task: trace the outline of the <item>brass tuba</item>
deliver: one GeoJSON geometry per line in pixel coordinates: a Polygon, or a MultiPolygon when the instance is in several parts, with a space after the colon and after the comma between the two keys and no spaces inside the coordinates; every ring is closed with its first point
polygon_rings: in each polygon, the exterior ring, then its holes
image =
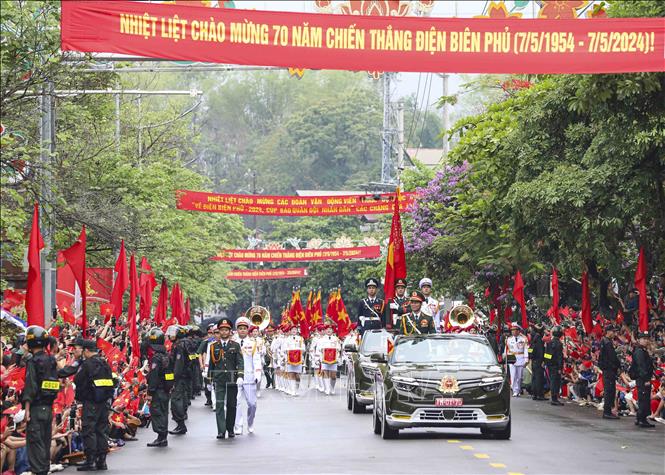
{"type": "Polygon", "coordinates": [[[253,306],[246,311],[245,316],[247,318],[251,321],[252,325],[257,326],[259,330],[263,330],[267,327],[270,322],[270,312],[265,307],[259,306],[253,306]]]}
{"type": "Polygon", "coordinates": [[[457,327],[463,329],[469,328],[474,325],[475,321],[475,316],[473,311],[468,305],[460,304],[451,309],[449,319],[450,323],[453,327],[457,327]]]}

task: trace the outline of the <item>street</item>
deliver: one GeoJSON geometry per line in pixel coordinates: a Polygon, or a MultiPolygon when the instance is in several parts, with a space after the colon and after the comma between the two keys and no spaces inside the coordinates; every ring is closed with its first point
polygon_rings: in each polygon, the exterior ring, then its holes
{"type": "Polygon", "coordinates": [[[527,397],[512,399],[513,433],[510,441],[483,440],[477,430],[414,430],[401,432],[398,440],[385,441],[372,433],[370,412],[364,415],[354,415],[346,409],[344,388],[338,385],[335,396],[323,396],[312,388],[296,399],[271,390],[264,390],[259,400],[254,434],[216,441],[215,419],[209,408],[203,407],[203,395],[193,402],[189,412],[188,433],[184,436],[169,436],[169,448],[149,449],[144,445],[155,438],[151,429],[139,429],[139,442],[131,442],[108,458],[110,473],[136,474],[225,473],[396,473],[479,474],[629,474],[663,474],[663,439],[665,426],[658,424],[655,430],[638,430],[633,424],[635,418],[627,417],[615,422],[601,419],[600,411],[571,404],[556,408],[545,402],[536,402],[527,397]]]}

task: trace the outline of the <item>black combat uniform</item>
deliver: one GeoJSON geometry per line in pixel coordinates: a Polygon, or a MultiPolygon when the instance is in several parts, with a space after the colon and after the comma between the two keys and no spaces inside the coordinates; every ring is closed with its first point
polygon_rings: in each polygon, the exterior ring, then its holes
{"type": "Polygon", "coordinates": [[[167,446],[169,400],[174,381],[174,375],[170,368],[170,360],[164,344],[151,344],[152,356],[150,363],[150,369],[147,378],[147,390],[148,394],[151,398],[150,405],[150,412],[153,431],[157,434],[157,439],[151,443],[146,444],[150,447],[163,447],[167,446]]]}
{"type": "Polygon", "coordinates": [[[603,401],[603,416],[606,418],[619,418],[611,413],[614,406],[616,394],[616,387],[617,373],[621,365],[620,361],[617,355],[613,342],[606,336],[601,339],[598,363],[599,367],[602,371],[604,388],[603,401]]]}
{"type": "Polygon", "coordinates": [[[83,345],[86,350],[95,352],[92,356],[85,358],[74,378],[74,382],[76,387],[75,398],[82,403],[82,435],[86,459],[85,463],[77,468],[78,471],[99,470],[106,470],[106,458],[108,451],[108,441],[110,429],[109,422],[109,400],[113,396],[114,386],[112,371],[107,361],[96,353],[96,343],[92,341],[85,341],[83,345]]]}
{"type": "MultiPolygon", "coordinates": [[[[55,358],[44,351],[43,347],[35,347],[35,351],[32,357],[26,360],[26,377],[22,398],[23,404],[30,403],[30,417],[27,424],[26,440],[28,460],[31,472],[40,475],[45,475],[49,472],[50,462],[50,452],[52,433],[52,405],[57,395],[60,385],[57,375],[57,368],[55,358]]],[[[27,336],[29,347],[31,343],[29,331],[27,336]]],[[[47,335],[46,330],[40,329],[47,335]]]]}
{"type": "Polygon", "coordinates": [[[633,360],[630,371],[632,377],[634,377],[638,391],[638,405],[637,416],[635,424],[644,427],[653,427],[653,425],[647,421],[647,417],[650,413],[650,406],[651,380],[653,376],[653,361],[646,348],[638,345],[633,352],[632,358],[633,360]]]}
{"type": "Polygon", "coordinates": [[[236,413],[238,387],[236,383],[237,378],[244,378],[244,361],[239,343],[229,340],[210,343],[209,348],[210,356],[209,373],[214,385],[215,393],[215,408],[217,428],[217,438],[222,440],[225,436],[226,431],[230,437],[234,437],[234,429],[236,413]]]}
{"type": "Polygon", "coordinates": [[[546,346],[544,356],[545,363],[548,369],[550,380],[551,402],[552,405],[564,405],[558,399],[561,386],[561,372],[564,366],[563,351],[563,346],[560,340],[561,333],[553,333],[553,338],[546,346]]]}
{"type": "Polygon", "coordinates": [[[183,328],[178,328],[176,335],[176,340],[171,351],[171,363],[173,370],[175,381],[173,390],[171,394],[171,410],[172,416],[177,425],[175,429],[168,432],[178,435],[185,434],[187,430],[185,423],[189,401],[191,379],[190,358],[189,345],[185,338],[187,331],[183,328]]]}
{"type": "Polygon", "coordinates": [[[531,362],[532,374],[532,395],[534,400],[544,400],[544,369],[543,365],[544,359],[544,345],[542,337],[541,330],[537,329],[533,331],[531,344],[528,350],[531,362]]]}

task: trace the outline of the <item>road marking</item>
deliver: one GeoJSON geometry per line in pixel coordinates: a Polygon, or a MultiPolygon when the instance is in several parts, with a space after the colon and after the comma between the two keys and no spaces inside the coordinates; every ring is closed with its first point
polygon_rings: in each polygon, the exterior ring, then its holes
{"type": "Polygon", "coordinates": [[[473,446],[469,445],[462,445],[458,447],[461,449],[464,450],[473,450],[473,446]]]}
{"type": "Polygon", "coordinates": [[[451,439],[446,441],[449,443],[458,443],[461,441],[457,440],[451,439]]]}
{"type": "Polygon", "coordinates": [[[490,458],[488,454],[482,453],[475,453],[474,456],[475,457],[479,459],[486,459],[490,458]]]}
{"type": "Polygon", "coordinates": [[[490,466],[494,468],[506,468],[506,465],[502,463],[489,463],[490,466]]]}
{"type": "Polygon", "coordinates": [[[508,474],[506,475],[524,475],[523,473],[519,472],[508,472],[508,474]]]}

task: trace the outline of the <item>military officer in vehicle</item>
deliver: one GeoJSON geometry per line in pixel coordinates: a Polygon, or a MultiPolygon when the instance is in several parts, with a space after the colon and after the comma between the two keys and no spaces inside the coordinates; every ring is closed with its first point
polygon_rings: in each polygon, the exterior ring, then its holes
{"type": "Polygon", "coordinates": [[[411,291],[410,300],[410,312],[401,316],[399,320],[399,330],[402,335],[425,334],[436,333],[434,322],[432,316],[425,314],[422,310],[422,305],[425,300],[423,293],[417,290],[411,291]]]}
{"type": "Polygon", "coordinates": [[[181,435],[186,434],[187,430],[185,423],[189,401],[189,391],[191,380],[191,372],[189,362],[190,351],[189,350],[189,343],[186,341],[187,331],[184,327],[177,325],[173,325],[167,329],[167,334],[174,343],[171,350],[171,363],[174,375],[174,386],[171,396],[171,410],[172,416],[177,425],[174,430],[169,431],[170,434],[177,435],[181,435]]]}
{"type": "Polygon", "coordinates": [[[432,279],[425,277],[419,281],[419,287],[424,297],[422,305],[422,313],[431,316],[434,320],[436,332],[441,332],[440,312],[439,303],[432,295],[432,279]]]}
{"type": "Polygon", "coordinates": [[[40,475],[45,475],[49,472],[52,429],[52,405],[57,396],[60,385],[57,375],[57,367],[55,358],[44,351],[49,343],[49,334],[45,329],[39,326],[33,325],[27,328],[25,337],[29,352],[33,356],[27,359],[25,385],[22,397],[25,410],[25,419],[27,423],[26,440],[28,460],[31,472],[40,475]]]}
{"type": "Polygon", "coordinates": [[[385,327],[385,308],[383,299],[378,298],[377,295],[379,280],[374,278],[366,279],[367,298],[362,299],[359,303],[358,307],[356,320],[359,324],[359,330],[361,334],[370,329],[379,329],[385,327]]]}
{"type": "Polygon", "coordinates": [[[236,342],[231,340],[232,321],[227,318],[222,318],[214,332],[215,340],[208,345],[209,359],[209,368],[210,376],[213,382],[215,394],[215,407],[217,430],[217,439],[224,439],[227,433],[230,438],[235,437],[234,429],[236,413],[238,385],[244,384],[244,359],[242,355],[240,345],[236,342]]]}
{"type": "Polygon", "coordinates": [[[410,301],[406,294],[406,279],[398,278],[395,283],[395,295],[386,306],[386,328],[390,329],[398,325],[399,317],[404,314],[410,312],[410,301]]]}
{"type": "Polygon", "coordinates": [[[147,378],[147,400],[150,405],[150,412],[153,431],[157,434],[157,439],[147,444],[148,447],[165,447],[169,444],[167,438],[168,432],[168,415],[170,395],[174,382],[174,375],[170,368],[170,360],[166,349],[164,345],[165,341],[165,336],[161,329],[157,327],[150,330],[147,340],[149,341],[150,348],[149,371],[147,378]]]}

